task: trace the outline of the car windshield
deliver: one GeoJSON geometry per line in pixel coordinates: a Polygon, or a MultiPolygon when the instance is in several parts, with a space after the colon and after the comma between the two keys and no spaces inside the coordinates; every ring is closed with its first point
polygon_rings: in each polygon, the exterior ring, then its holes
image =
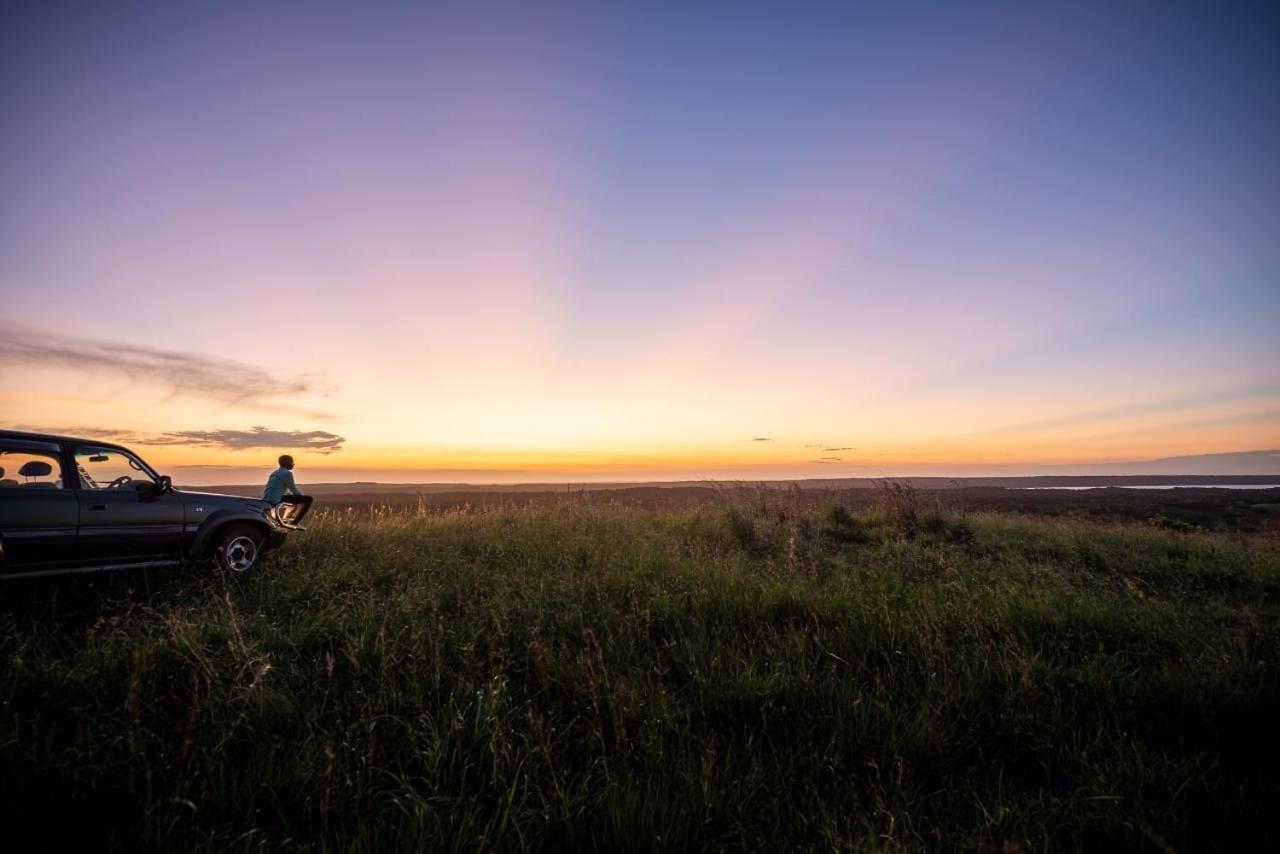
{"type": "Polygon", "coordinates": [[[75,458],[77,468],[83,488],[96,490],[130,488],[139,481],[154,482],[154,478],[139,460],[128,453],[115,449],[81,448],[76,451],[75,458]]]}

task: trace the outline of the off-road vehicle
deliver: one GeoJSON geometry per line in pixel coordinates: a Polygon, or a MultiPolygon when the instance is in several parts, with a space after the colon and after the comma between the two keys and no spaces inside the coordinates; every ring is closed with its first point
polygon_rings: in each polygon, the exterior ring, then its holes
{"type": "Polygon", "coordinates": [[[247,573],[258,567],[267,551],[280,545],[290,530],[299,530],[300,518],[287,518],[267,501],[247,497],[176,490],[168,476],[159,475],[138,454],[111,442],[0,429],[0,579],[130,568],[177,566],[185,561],[210,559],[228,572],[247,573]]]}

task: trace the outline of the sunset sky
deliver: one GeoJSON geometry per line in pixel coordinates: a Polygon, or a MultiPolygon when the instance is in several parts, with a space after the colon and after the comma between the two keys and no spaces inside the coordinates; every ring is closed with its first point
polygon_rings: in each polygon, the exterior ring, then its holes
{"type": "Polygon", "coordinates": [[[125,439],[180,483],[228,483],[259,477],[286,448],[297,456],[299,480],[501,481],[804,477],[932,473],[1031,473],[1057,466],[1280,448],[1280,15],[1275,4],[1000,4],[558,4],[553,15],[528,4],[166,5],[27,4],[0,13],[0,424],[125,439]]]}

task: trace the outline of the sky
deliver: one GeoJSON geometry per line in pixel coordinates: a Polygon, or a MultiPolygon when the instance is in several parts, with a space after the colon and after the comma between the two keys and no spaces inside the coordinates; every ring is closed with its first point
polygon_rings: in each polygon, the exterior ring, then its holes
{"type": "Polygon", "coordinates": [[[502,482],[1033,473],[1135,460],[1280,449],[1280,13],[1273,4],[654,3],[650,4],[75,4],[5,3],[0,22],[0,424],[127,441],[180,483],[218,483],[265,475],[280,452],[296,455],[299,480],[502,482]]]}

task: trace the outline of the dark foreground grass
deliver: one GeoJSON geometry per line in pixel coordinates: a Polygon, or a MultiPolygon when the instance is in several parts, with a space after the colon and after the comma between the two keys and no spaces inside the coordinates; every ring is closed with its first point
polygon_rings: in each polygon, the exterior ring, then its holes
{"type": "Polygon", "coordinates": [[[889,501],[877,515],[804,510],[767,496],[735,509],[670,510],[574,507],[488,512],[330,514],[284,549],[258,577],[232,582],[204,571],[0,588],[0,811],[7,840],[48,848],[406,850],[1229,850],[1280,844],[1274,816],[1280,797],[1280,558],[1273,539],[1060,521],[918,518],[889,501]]]}

